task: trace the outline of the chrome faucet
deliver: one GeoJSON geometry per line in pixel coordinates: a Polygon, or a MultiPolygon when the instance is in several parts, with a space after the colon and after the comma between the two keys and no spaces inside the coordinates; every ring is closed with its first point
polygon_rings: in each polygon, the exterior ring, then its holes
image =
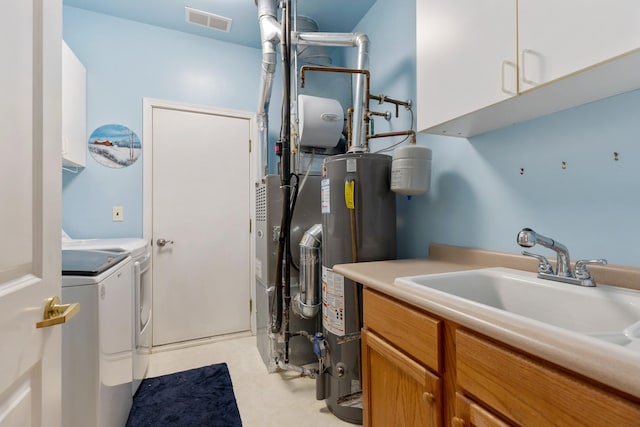
{"type": "Polygon", "coordinates": [[[557,268],[556,275],[563,277],[568,277],[571,275],[570,268],[570,257],[569,252],[566,246],[552,239],[537,233],[529,228],[524,228],[518,233],[517,240],[518,244],[523,247],[530,248],[537,244],[556,251],[557,255],[557,268]]]}
{"type": "Polygon", "coordinates": [[[571,272],[569,251],[566,246],[552,239],[537,233],[529,228],[524,228],[517,234],[517,243],[523,247],[530,248],[538,244],[555,251],[557,255],[557,268],[555,272],[546,257],[525,251],[522,252],[523,255],[534,257],[538,260],[538,278],[547,279],[572,284],[591,287],[596,285],[587,267],[588,264],[607,264],[607,261],[603,259],[591,260],[580,260],[576,262],[576,269],[575,273],[571,272]]]}

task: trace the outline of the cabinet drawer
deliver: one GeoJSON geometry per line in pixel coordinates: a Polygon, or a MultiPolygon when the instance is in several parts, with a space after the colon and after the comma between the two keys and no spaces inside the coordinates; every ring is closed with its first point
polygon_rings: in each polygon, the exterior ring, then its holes
{"type": "Polygon", "coordinates": [[[504,422],[478,404],[458,393],[456,395],[456,416],[454,416],[451,423],[452,427],[511,427],[511,425],[504,422]]]}
{"type": "Polygon", "coordinates": [[[456,353],[457,383],[466,392],[519,425],[552,426],[628,426],[637,425],[640,415],[640,406],[573,377],[559,370],[497,345],[463,330],[456,330],[456,353]]]}
{"type": "Polygon", "coordinates": [[[417,360],[421,362],[436,372],[440,372],[442,367],[440,353],[441,338],[440,329],[441,321],[433,318],[414,308],[381,295],[369,289],[365,289],[363,294],[364,320],[365,327],[376,332],[390,342],[417,360]]]}

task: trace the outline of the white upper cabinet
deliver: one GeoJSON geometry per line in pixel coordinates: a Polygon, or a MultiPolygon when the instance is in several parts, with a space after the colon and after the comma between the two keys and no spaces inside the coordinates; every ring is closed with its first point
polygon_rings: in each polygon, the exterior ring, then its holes
{"type": "Polygon", "coordinates": [[[520,92],[574,73],[624,54],[640,47],[640,1],[633,0],[518,0],[518,29],[520,92]]]}
{"type": "Polygon", "coordinates": [[[62,47],[62,167],[77,168],[86,166],[86,149],[87,145],[86,124],[86,69],[64,41],[62,47]]]}
{"type": "Polygon", "coordinates": [[[511,97],[517,94],[517,49],[516,2],[512,0],[417,0],[417,79],[418,101],[417,121],[419,130],[433,126],[511,97]]]}
{"type": "Polygon", "coordinates": [[[417,32],[417,123],[419,131],[468,137],[621,93],[640,88],[640,1],[634,0],[433,0],[416,0],[417,32]]]}

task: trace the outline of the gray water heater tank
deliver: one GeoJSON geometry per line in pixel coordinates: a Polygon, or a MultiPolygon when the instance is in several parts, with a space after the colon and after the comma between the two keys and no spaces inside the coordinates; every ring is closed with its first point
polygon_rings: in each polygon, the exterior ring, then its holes
{"type": "Polygon", "coordinates": [[[323,233],[322,300],[323,333],[329,349],[330,358],[324,374],[319,376],[317,397],[325,399],[329,410],[341,419],[354,423],[362,423],[360,345],[359,335],[362,324],[362,290],[360,285],[333,272],[333,265],[344,263],[396,259],[396,234],[395,195],[390,188],[391,157],[381,154],[359,153],[349,153],[325,159],[321,184],[321,202],[323,233]]]}

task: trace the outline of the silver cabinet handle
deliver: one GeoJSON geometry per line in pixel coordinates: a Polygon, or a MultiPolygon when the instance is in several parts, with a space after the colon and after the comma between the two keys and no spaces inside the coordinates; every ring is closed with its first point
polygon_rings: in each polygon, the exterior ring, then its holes
{"type": "Polygon", "coordinates": [[[523,49],[521,52],[521,68],[522,72],[521,77],[523,82],[534,86],[538,85],[538,83],[526,77],[526,71],[527,69],[525,63],[525,59],[527,55],[532,55],[537,56],[536,52],[530,49],[523,49]]]}
{"type": "MultiPolygon", "coordinates": [[[[510,89],[505,86],[505,67],[509,66],[515,69],[517,74],[517,65],[511,61],[503,60],[501,64],[501,88],[502,92],[507,94],[510,95],[517,95],[517,90],[515,91],[510,90],[510,89]]],[[[517,76],[516,79],[517,81],[517,76]]]]}
{"type": "Polygon", "coordinates": [[[163,247],[167,245],[168,244],[173,244],[174,242],[173,240],[169,240],[161,238],[156,241],[156,242],[159,247],[163,247]]]}

